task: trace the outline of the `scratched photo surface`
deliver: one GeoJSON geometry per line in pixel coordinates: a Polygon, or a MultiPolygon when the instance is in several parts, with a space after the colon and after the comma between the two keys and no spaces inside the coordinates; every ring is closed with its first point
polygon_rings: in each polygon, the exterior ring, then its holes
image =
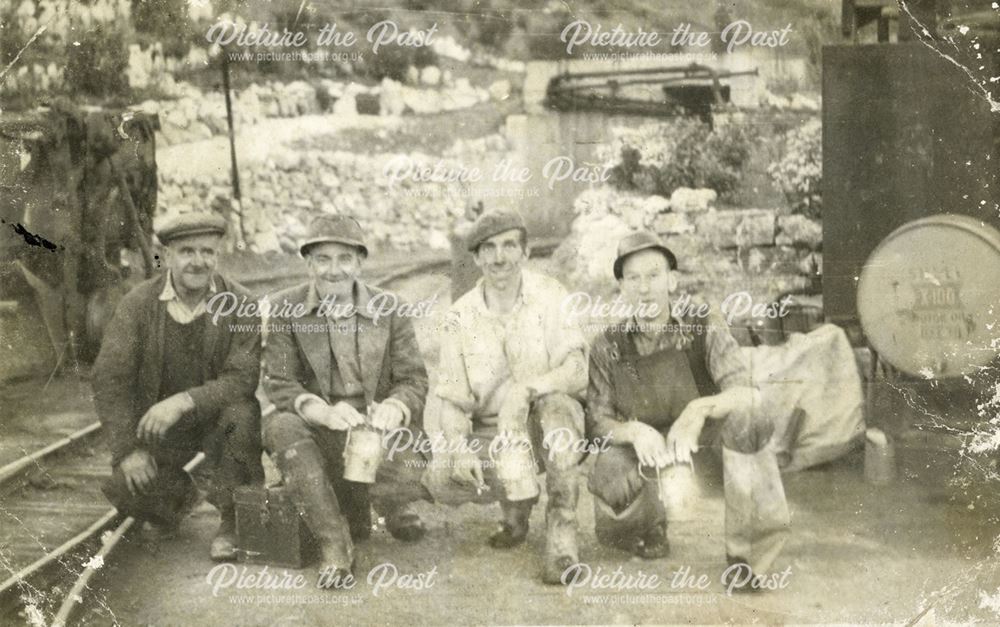
{"type": "Polygon", "coordinates": [[[995,0],[618,0],[420,0],[0,0],[0,625],[826,624],[1000,622],[1000,7],[995,0]]]}

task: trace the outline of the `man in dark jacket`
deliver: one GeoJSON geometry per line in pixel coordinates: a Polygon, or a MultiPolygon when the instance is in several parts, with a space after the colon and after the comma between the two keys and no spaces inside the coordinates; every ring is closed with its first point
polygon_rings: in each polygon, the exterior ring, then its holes
{"type": "MultiPolygon", "coordinates": [[[[344,479],[344,451],[350,429],[364,425],[385,433],[399,428],[420,429],[428,381],[412,323],[393,304],[395,296],[366,284],[357,277],[368,252],[360,225],[350,217],[318,217],[299,250],[310,268],[311,281],[282,292],[270,299],[264,359],[264,390],[275,409],[263,418],[264,444],[274,459],[307,526],[319,541],[322,557],[320,587],[349,586],[354,558],[354,541],[367,537],[371,529],[368,484],[344,479]],[[280,312],[298,311],[287,317],[280,312]]],[[[419,517],[406,511],[404,503],[375,502],[394,538],[416,541],[425,533],[419,517]]],[[[375,485],[394,481],[404,457],[398,456],[381,464],[375,485]]]]}
{"type": "Polygon", "coordinates": [[[138,285],[121,300],[107,329],[93,371],[93,388],[98,414],[111,439],[113,474],[103,491],[118,510],[148,522],[169,535],[196,502],[197,492],[183,466],[201,449],[214,469],[210,501],[220,510],[222,522],[211,546],[211,558],[218,561],[235,558],[235,515],[232,490],[238,485],[262,482],[259,405],[253,396],[259,379],[260,336],[259,319],[234,315],[234,306],[223,312],[212,304],[250,299],[245,289],[215,272],[220,245],[226,229],[225,220],[217,215],[192,212],[166,222],[156,234],[166,248],[167,273],[138,285]]]}

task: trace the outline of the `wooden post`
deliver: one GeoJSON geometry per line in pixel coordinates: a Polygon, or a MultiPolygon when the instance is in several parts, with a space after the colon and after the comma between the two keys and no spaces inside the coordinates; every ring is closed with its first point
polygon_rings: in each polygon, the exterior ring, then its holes
{"type": "Polygon", "coordinates": [[[235,132],[230,89],[230,81],[228,51],[225,47],[220,52],[222,63],[222,74],[227,120],[231,162],[231,177],[234,197],[239,208],[237,215],[239,225],[240,239],[245,243],[247,239],[247,235],[244,230],[242,210],[242,202],[240,182],[235,145],[235,132]]]}

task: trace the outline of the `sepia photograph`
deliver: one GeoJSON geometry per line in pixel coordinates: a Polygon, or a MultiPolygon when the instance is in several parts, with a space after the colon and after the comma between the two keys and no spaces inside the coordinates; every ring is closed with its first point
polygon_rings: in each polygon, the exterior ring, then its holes
{"type": "Polygon", "coordinates": [[[447,625],[1000,624],[1000,3],[983,0],[0,0],[0,624],[36,627],[106,626],[447,625]]]}

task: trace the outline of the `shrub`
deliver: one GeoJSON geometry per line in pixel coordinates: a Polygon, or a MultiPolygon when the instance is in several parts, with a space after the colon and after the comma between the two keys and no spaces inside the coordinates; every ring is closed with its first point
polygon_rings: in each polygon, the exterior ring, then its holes
{"type": "Polygon", "coordinates": [[[735,190],[743,174],[754,136],[752,128],[732,124],[711,129],[708,124],[694,118],[679,118],[669,122],[646,124],[634,129],[616,129],[617,136],[611,144],[610,161],[618,161],[610,171],[611,182],[618,188],[669,197],[677,187],[712,188],[724,197],[735,190]]]}
{"type": "Polygon", "coordinates": [[[166,56],[184,56],[189,51],[191,42],[196,35],[190,24],[188,6],[189,0],[132,0],[132,23],[137,33],[146,35],[150,43],[158,41],[162,43],[166,56]]]}
{"type": "Polygon", "coordinates": [[[502,53],[505,45],[513,33],[515,28],[514,13],[509,6],[497,6],[503,4],[495,0],[489,0],[485,2],[468,0],[461,5],[461,14],[454,19],[453,26],[469,41],[475,42],[485,49],[495,53],[502,53]]]}
{"type": "Polygon", "coordinates": [[[65,81],[70,93],[104,97],[118,95],[126,92],[128,88],[127,74],[128,56],[124,34],[119,27],[104,23],[79,35],[79,46],[67,41],[66,53],[65,81]]]}
{"type": "Polygon", "coordinates": [[[821,124],[818,119],[807,123],[785,134],[783,141],[783,157],[768,168],[768,172],[775,184],[780,188],[791,205],[793,213],[800,213],[814,219],[821,219],[822,207],[821,189],[822,173],[822,147],[821,124]]]}
{"type": "Polygon", "coordinates": [[[419,68],[437,64],[437,56],[429,46],[421,47],[405,47],[387,46],[379,49],[378,54],[365,53],[363,62],[356,68],[360,74],[377,81],[387,77],[401,82],[405,81],[408,68],[412,66],[419,68]]]}

